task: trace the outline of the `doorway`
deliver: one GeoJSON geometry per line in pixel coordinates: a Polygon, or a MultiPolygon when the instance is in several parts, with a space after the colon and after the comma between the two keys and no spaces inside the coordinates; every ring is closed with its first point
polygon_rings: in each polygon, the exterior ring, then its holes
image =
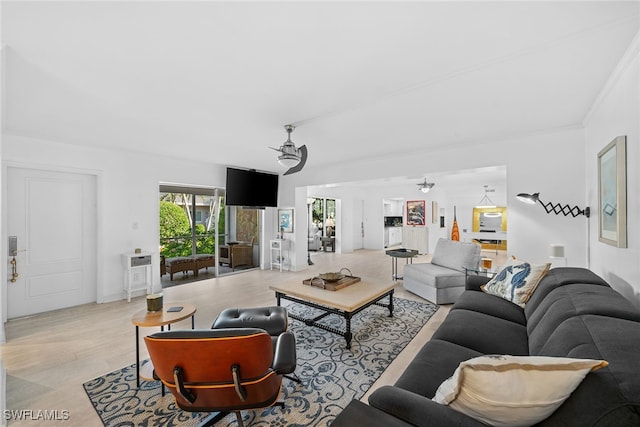
{"type": "Polygon", "coordinates": [[[313,202],[311,205],[311,212],[308,237],[309,239],[309,250],[328,252],[335,252],[336,244],[336,236],[337,216],[336,199],[317,197],[313,197],[313,202]]]}
{"type": "Polygon", "coordinates": [[[93,302],[97,300],[97,176],[87,174],[63,172],[17,167],[7,167],[7,235],[16,242],[7,250],[9,270],[7,281],[7,317],[10,319],[93,302]]]}

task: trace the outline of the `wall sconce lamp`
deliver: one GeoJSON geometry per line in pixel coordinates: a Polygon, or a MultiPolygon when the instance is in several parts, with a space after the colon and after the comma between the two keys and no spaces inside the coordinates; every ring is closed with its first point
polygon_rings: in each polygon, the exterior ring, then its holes
{"type": "Polygon", "coordinates": [[[571,215],[574,217],[581,215],[585,215],[588,219],[590,216],[590,208],[588,207],[581,209],[577,206],[571,207],[568,205],[564,205],[542,202],[539,197],[539,193],[530,194],[524,193],[519,193],[516,197],[522,202],[530,204],[540,203],[548,214],[552,212],[558,215],[561,213],[565,216],[571,215]]]}

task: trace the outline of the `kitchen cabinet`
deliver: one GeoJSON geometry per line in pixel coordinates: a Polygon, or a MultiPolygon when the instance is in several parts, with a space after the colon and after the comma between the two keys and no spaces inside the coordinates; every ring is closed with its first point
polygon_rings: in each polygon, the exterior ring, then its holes
{"type": "Polygon", "coordinates": [[[388,199],[383,201],[383,216],[404,216],[404,200],[388,199]]]}
{"type": "Polygon", "coordinates": [[[402,227],[388,227],[388,246],[392,247],[393,246],[401,245],[403,240],[402,237],[402,227]]]}
{"type": "Polygon", "coordinates": [[[402,242],[404,247],[408,249],[413,249],[418,250],[419,254],[428,254],[428,228],[423,226],[404,226],[402,232],[402,242]]]}

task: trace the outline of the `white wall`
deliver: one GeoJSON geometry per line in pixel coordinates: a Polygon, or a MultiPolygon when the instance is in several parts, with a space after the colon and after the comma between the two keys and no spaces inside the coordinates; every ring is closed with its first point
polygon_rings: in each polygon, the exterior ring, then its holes
{"type": "MultiPolygon", "coordinates": [[[[399,144],[399,155],[319,168],[308,167],[299,173],[281,178],[279,206],[295,207],[294,233],[286,238],[306,243],[306,208],[307,186],[331,184],[399,176],[421,176],[432,173],[505,165],[507,169],[506,186],[506,204],[508,208],[509,253],[532,262],[546,261],[550,243],[565,244],[569,266],[587,266],[587,232],[591,249],[591,268],[627,295],[638,299],[640,276],[638,258],[638,167],[640,156],[638,145],[639,128],[638,119],[638,43],[636,38],[632,51],[586,122],[586,128],[576,127],[499,140],[474,141],[454,148],[405,153],[399,144]],[[542,200],[580,206],[596,206],[595,154],[615,136],[622,134],[628,135],[628,185],[629,249],[616,249],[597,242],[597,216],[588,220],[583,216],[576,218],[545,214],[541,206],[522,205],[514,196],[520,192],[540,192],[542,200]]],[[[101,302],[121,298],[122,272],[119,255],[136,247],[158,252],[158,183],[166,182],[225,187],[225,166],[184,161],[137,153],[99,150],[3,134],[2,165],[12,164],[88,170],[98,175],[101,209],[98,252],[102,262],[98,293],[101,302]]],[[[365,248],[380,248],[382,238],[369,230],[379,230],[382,223],[381,199],[398,195],[358,190],[341,194],[335,189],[332,195],[341,201],[341,226],[359,226],[359,220],[349,216],[357,200],[364,200],[365,248]]],[[[437,199],[446,212],[447,228],[451,225],[452,206],[459,206],[458,219],[461,228],[470,228],[470,208],[476,200],[463,201],[456,196],[438,194],[436,186],[425,200],[437,199]]],[[[292,270],[306,269],[306,244],[297,244],[291,257],[292,270]]],[[[277,231],[275,208],[265,211],[265,238],[277,231]]],[[[353,242],[345,238],[340,249],[346,252],[353,249],[353,242]]],[[[154,284],[159,284],[159,271],[154,267],[154,284]]],[[[353,237],[352,231],[340,234],[353,237]]],[[[6,241],[6,231],[2,230],[2,238],[6,241]]]]}
{"type": "MultiPolygon", "coordinates": [[[[123,269],[120,258],[120,253],[131,252],[138,247],[155,253],[153,276],[154,289],[160,289],[158,248],[159,244],[159,212],[158,195],[160,182],[166,182],[218,187],[225,187],[225,166],[176,160],[169,158],[131,152],[109,151],[55,143],[4,134],[2,150],[3,170],[8,165],[39,167],[45,169],[80,170],[98,175],[98,224],[98,266],[102,265],[98,272],[98,303],[122,299],[123,269]]],[[[4,242],[6,237],[3,231],[4,242]]]]}
{"type": "Polygon", "coordinates": [[[640,306],[640,204],[638,196],[640,192],[640,179],[638,168],[640,160],[640,32],[612,76],[585,122],[587,167],[587,196],[591,206],[598,207],[597,153],[617,136],[627,135],[627,234],[628,248],[616,248],[598,241],[598,229],[599,213],[597,208],[592,210],[593,219],[590,234],[591,256],[591,269],[605,279],[617,290],[640,306]]]}
{"type": "MultiPolygon", "coordinates": [[[[352,182],[398,176],[420,176],[425,174],[506,165],[506,203],[508,210],[509,253],[532,262],[548,261],[550,243],[560,243],[565,245],[569,266],[586,266],[587,219],[583,216],[575,218],[547,214],[541,206],[526,205],[518,201],[514,195],[521,192],[540,192],[542,200],[585,207],[586,203],[584,131],[581,126],[497,141],[471,143],[451,149],[445,148],[417,153],[401,153],[396,156],[379,159],[368,159],[347,165],[337,164],[333,167],[308,168],[295,175],[284,177],[281,181],[281,197],[284,201],[295,194],[294,188],[331,183],[352,182]]],[[[441,207],[446,209],[446,226],[451,226],[454,205],[458,206],[458,221],[461,228],[471,228],[471,207],[480,200],[481,194],[472,199],[463,200],[440,193],[435,186],[425,199],[429,201],[437,199],[441,207]]],[[[365,200],[365,227],[378,229],[382,221],[382,199],[399,195],[358,190],[357,197],[365,200]]],[[[373,232],[366,232],[365,248],[380,248],[382,239],[373,232]]],[[[345,192],[337,186],[332,195],[341,198],[343,202],[349,198],[340,192],[345,192]]]]}
{"type": "MultiPolygon", "coordinates": [[[[0,44],[0,163],[2,160],[2,148],[3,142],[4,116],[5,112],[4,108],[4,93],[3,91],[5,86],[4,82],[5,76],[5,60],[6,50],[3,45],[0,44]]],[[[4,388],[0,387],[0,410],[4,410],[5,397],[4,394],[4,388]]],[[[7,277],[6,271],[7,263],[0,263],[0,277],[7,277]]],[[[0,343],[4,343],[6,340],[4,327],[0,327],[0,343]]],[[[5,318],[4,304],[0,304],[0,322],[5,318]]],[[[4,192],[1,177],[0,179],[0,201],[4,192]]],[[[0,236],[4,236],[3,229],[4,221],[0,221],[0,236]]],[[[4,375],[4,367],[0,371],[0,375],[4,375]]],[[[3,281],[0,281],[0,285],[4,285],[3,281]]],[[[4,422],[0,422],[0,425],[4,425],[4,422]]],[[[0,16],[1,14],[1,8],[0,6],[0,16]]]]}

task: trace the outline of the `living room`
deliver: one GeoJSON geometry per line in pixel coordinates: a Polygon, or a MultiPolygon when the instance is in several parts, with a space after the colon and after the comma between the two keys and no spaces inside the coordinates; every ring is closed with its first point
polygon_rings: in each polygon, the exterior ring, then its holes
{"type": "MultiPolygon", "coordinates": [[[[508,209],[509,254],[538,263],[549,257],[549,244],[562,243],[569,266],[588,267],[640,308],[639,190],[640,133],[638,4],[620,2],[590,11],[586,22],[563,33],[557,21],[549,38],[533,41],[530,51],[519,45],[429,76],[421,77],[432,64],[416,66],[416,71],[382,91],[370,93],[365,85],[339,99],[326,101],[321,88],[302,92],[304,97],[317,99],[317,105],[301,107],[301,96],[286,95],[276,109],[270,99],[256,109],[256,134],[245,129],[252,121],[232,119],[216,137],[200,138],[175,129],[197,129],[192,119],[166,127],[152,118],[161,113],[149,106],[142,125],[115,121],[127,101],[92,96],[107,79],[82,80],[64,67],[47,70],[48,59],[22,47],[19,25],[52,25],[37,37],[54,36],[57,25],[46,24],[45,15],[66,23],[65,13],[55,5],[2,3],[3,42],[2,143],[3,254],[9,259],[7,241],[13,233],[6,222],[10,207],[7,173],[10,168],[40,169],[94,175],[97,225],[94,247],[96,264],[93,301],[101,305],[122,300],[122,253],[138,248],[154,252],[158,245],[158,183],[176,183],[224,188],[226,165],[282,172],[270,147],[279,145],[286,137],[282,125],[298,121],[292,140],[309,148],[309,163],[298,173],[280,177],[278,207],[294,209],[294,230],[287,238],[293,242],[291,273],[308,272],[306,241],[307,196],[320,195],[340,199],[342,236],[339,255],[347,255],[357,248],[351,230],[359,228],[359,219],[349,215],[362,203],[362,213],[380,212],[382,196],[371,190],[355,190],[351,183],[406,176],[414,185],[427,176],[496,167],[506,168],[505,196],[508,209]],[[619,135],[627,136],[627,248],[617,248],[598,241],[598,152],[619,135]],[[542,200],[592,208],[591,218],[546,214],[541,207],[524,205],[515,198],[519,192],[540,192],[542,200]],[[548,74],[548,67],[536,69],[538,57],[550,45],[555,51],[542,59],[567,68],[561,76],[548,74]],[[502,87],[495,82],[513,75],[524,84],[514,97],[504,95],[514,87],[502,87]],[[510,60],[529,59],[525,65],[535,70],[530,74],[515,74],[510,60]],[[246,157],[225,157],[225,150],[237,140],[246,157]],[[87,137],[88,132],[107,134],[116,146],[87,137]],[[372,105],[390,95],[396,101],[375,110],[372,105]],[[191,138],[203,147],[198,153],[186,144],[191,138]],[[424,98],[435,98],[435,92],[446,94],[427,107],[424,98]],[[579,39],[577,51],[561,49],[579,39]],[[47,115],[62,112],[63,116],[50,121],[47,115]],[[407,114],[412,110],[427,112],[423,115],[407,114]],[[575,95],[576,102],[565,101],[575,95]]],[[[111,30],[98,37],[106,44],[85,54],[91,61],[93,53],[114,63],[111,73],[128,68],[116,63],[117,54],[111,51],[111,30]]],[[[376,64],[392,63],[403,40],[383,41],[393,31],[372,38],[391,59],[376,64]]],[[[277,229],[277,208],[264,210],[265,238],[273,237],[277,229]]],[[[442,193],[440,205],[450,226],[456,198],[442,193]]],[[[283,57],[264,61],[297,64],[294,46],[287,45],[283,57]]],[[[565,4],[539,14],[573,20],[565,4]]],[[[0,305],[3,321],[7,321],[8,262],[0,305]]],[[[380,227],[378,217],[365,215],[365,236],[375,235],[368,227],[380,227]]],[[[161,105],[164,89],[155,88],[144,95],[161,105]]],[[[256,25],[269,6],[267,1],[247,22],[256,25]]],[[[102,13],[88,8],[77,16],[94,19],[102,13]]],[[[189,53],[173,51],[175,62],[187,61],[189,53]]],[[[514,23],[524,23],[523,14],[510,11],[514,23]]],[[[410,55],[400,66],[410,68],[417,55],[410,55]]],[[[159,284],[159,268],[153,268],[153,284],[159,284]]],[[[346,54],[324,64],[336,64],[349,58],[346,54]]],[[[279,18],[284,28],[296,20],[279,18]]],[[[18,274],[22,266],[24,253],[18,254],[18,274]]],[[[341,18],[357,16],[355,7],[341,18]]],[[[129,87],[128,82],[116,82],[118,89],[129,87]]],[[[140,65],[140,74],[155,75],[140,65]]],[[[484,182],[477,182],[479,200],[484,182]]],[[[103,9],[125,17],[118,9],[103,9]]],[[[364,65],[353,73],[362,77],[364,65]]],[[[220,310],[208,302],[204,309],[220,310]]],[[[363,249],[377,248],[366,241],[363,249]]],[[[541,36],[543,32],[537,29],[530,32],[541,36]]]]}

